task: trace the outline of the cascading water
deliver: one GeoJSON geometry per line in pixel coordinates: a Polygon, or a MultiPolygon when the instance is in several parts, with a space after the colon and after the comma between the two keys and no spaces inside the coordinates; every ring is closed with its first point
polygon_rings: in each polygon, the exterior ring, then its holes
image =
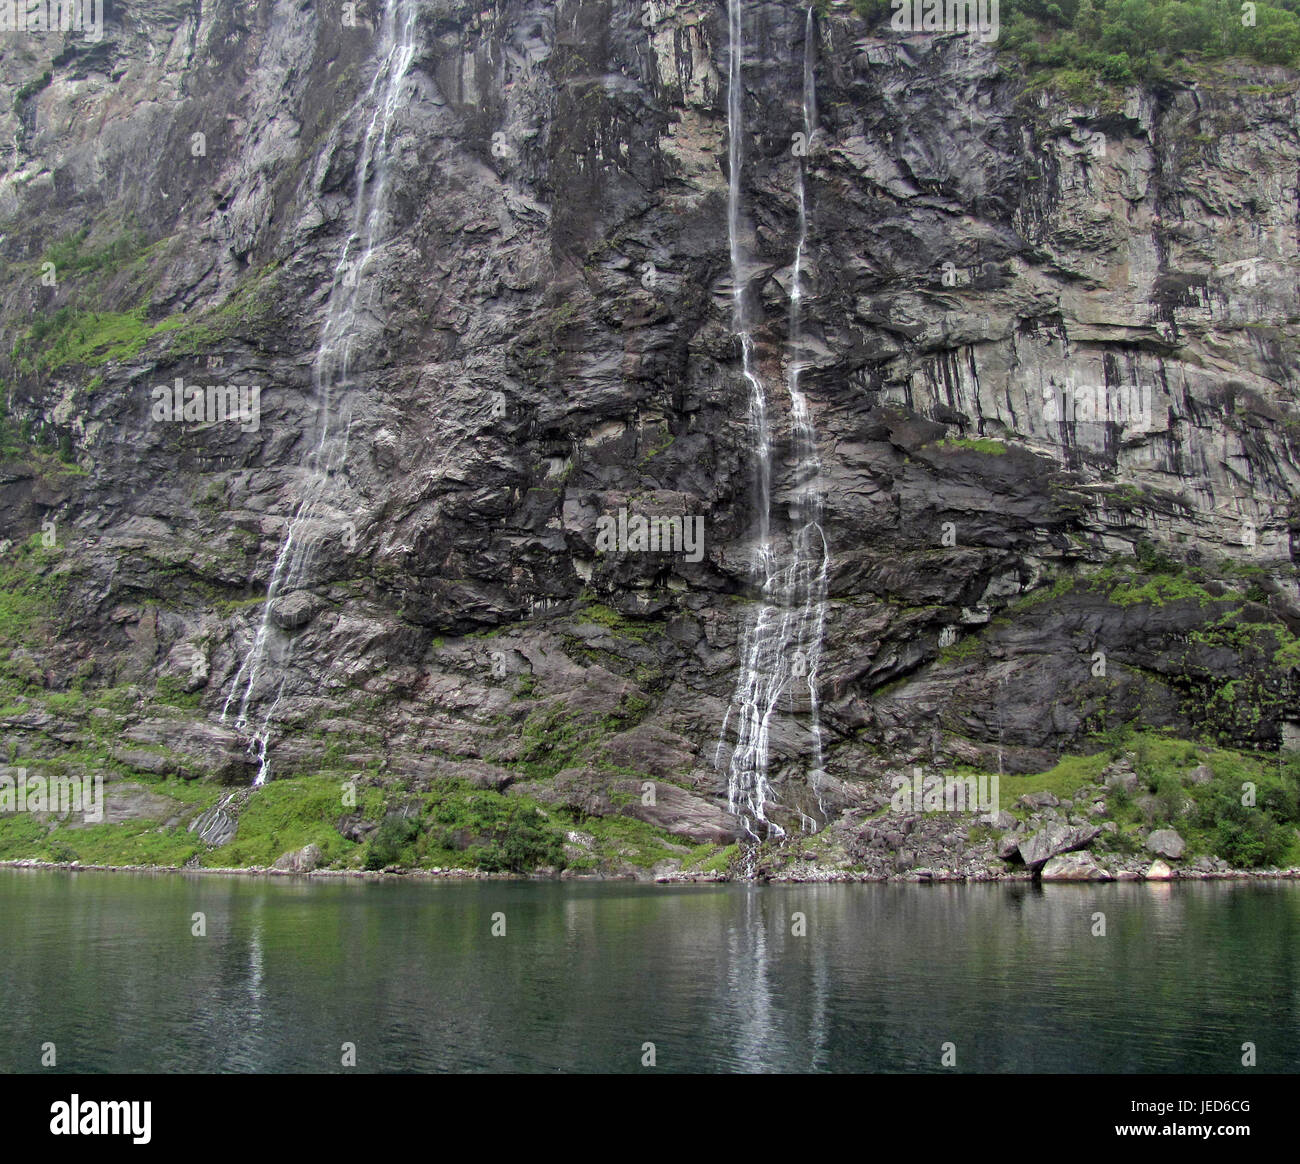
{"type": "MultiPolygon", "coordinates": [[[[728,224],[733,292],[733,325],[740,345],[742,373],[749,389],[749,409],[756,470],[756,526],[751,578],[761,598],[748,619],[742,638],[737,686],[722,729],[723,743],[734,711],[736,719],[735,740],[728,764],[728,803],[752,837],[759,838],[761,827],[783,836],[781,827],[768,819],[770,731],[783,702],[794,711],[796,689],[806,686],[811,738],[810,783],[816,796],[822,769],[822,742],[817,684],[825,619],[829,555],[822,527],[821,473],[813,423],[800,382],[807,354],[803,326],[804,271],[807,240],[806,162],[801,159],[797,178],[798,234],[790,278],[787,388],[790,412],[792,469],[788,532],[778,542],[772,534],[772,458],[766,392],[755,366],[743,247],[741,242],[740,183],[743,161],[743,33],[741,0],[729,0],[728,128],[729,132],[728,224]]],[[[816,126],[815,83],[815,19],[811,7],[806,17],[802,101],[804,142],[811,146],[816,126]]]]}
{"type": "Polygon", "coordinates": [[[822,525],[823,493],[820,461],[812,419],[800,381],[808,356],[802,308],[804,267],[808,228],[806,179],[807,158],[811,156],[817,124],[815,70],[817,41],[814,8],[806,11],[802,88],[802,109],[806,149],[797,173],[798,239],[791,280],[788,387],[790,396],[793,452],[796,468],[796,486],[792,506],[795,580],[800,598],[799,650],[807,659],[806,670],[812,755],[809,781],[821,807],[819,782],[823,774],[823,746],[817,681],[825,623],[830,556],[822,525]]]}
{"type": "Polygon", "coordinates": [[[338,527],[327,512],[327,492],[346,459],[352,412],[346,393],[353,373],[359,321],[373,306],[364,275],[373,254],[385,239],[390,169],[390,135],[401,101],[401,88],[415,54],[416,0],[387,0],[379,34],[377,69],[361,104],[372,110],[354,174],[355,202],[352,227],[336,265],[312,371],[313,394],[316,403],[318,435],[305,467],[307,479],[273,566],[260,623],[224,703],[221,718],[224,723],[237,700],[235,727],[242,732],[249,731],[250,718],[268,662],[278,666],[281,673],[273,698],[251,735],[250,752],[259,762],[254,785],[264,784],[269,774],[269,744],[274,715],[284,691],[288,644],[283,644],[280,658],[274,658],[272,610],[276,598],[304,586],[323,528],[338,527]]]}

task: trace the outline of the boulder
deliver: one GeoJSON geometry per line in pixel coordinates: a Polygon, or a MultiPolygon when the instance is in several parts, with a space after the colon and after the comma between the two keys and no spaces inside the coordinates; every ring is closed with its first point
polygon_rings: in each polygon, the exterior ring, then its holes
{"type": "Polygon", "coordinates": [[[365,843],[371,834],[377,830],[379,826],[376,822],[364,820],[358,811],[339,818],[336,824],[336,829],[345,839],[358,843],[365,843]]]}
{"type": "Polygon", "coordinates": [[[272,621],[281,629],[290,630],[304,626],[313,619],[319,608],[319,601],[309,592],[300,590],[276,598],[272,604],[270,613],[272,621]]]}
{"type": "Polygon", "coordinates": [[[1018,832],[1012,832],[1004,835],[999,842],[997,849],[998,856],[1005,860],[1015,859],[1018,855],[1020,843],[1025,834],[1018,832]]]}
{"type": "Polygon", "coordinates": [[[1187,783],[1195,785],[1201,785],[1210,783],[1214,778],[1214,772],[1207,764],[1200,764],[1187,775],[1187,783]]]}
{"type": "Polygon", "coordinates": [[[301,873],[310,872],[318,867],[322,858],[322,852],[316,844],[311,843],[299,850],[287,852],[278,857],[273,865],[274,869],[301,873]]]}
{"type": "Polygon", "coordinates": [[[1080,826],[1051,825],[1019,843],[1019,850],[1023,861],[1031,870],[1038,869],[1049,859],[1060,854],[1085,848],[1100,834],[1100,828],[1092,825],[1080,826]]]}
{"type": "Polygon", "coordinates": [[[1052,857],[1043,865],[1040,876],[1043,881],[1096,881],[1113,880],[1111,874],[1097,864],[1089,851],[1082,850],[1052,857]]]}
{"type": "Polygon", "coordinates": [[[1135,792],[1139,784],[1139,780],[1136,774],[1127,768],[1118,768],[1108,772],[1104,779],[1104,786],[1109,789],[1118,787],[1130,794],[1135,792]]]}
{"type": "Polygon", "coordinates": [[[1149,881],[1167,881],[1173,879],[1173,872],[1170,866],[1162,860],[1158,859],[1151,864],[1145,874],[1145,879],[1149,881]]]}
{"type": "Polygon", "coordinates": [[[1061,802],[1056,796],[1049,791],[1041,791],[1024,795],[1019,798],[1019,803],[1031,809],[1040,809],[1059,806],[1061,802]]]}
{"type": "Polygon", "coordinates": [[[1146,841],[1145,846],[1148,850],[1161,857],[1165,857],[1176,860],[1182,856],[1186,848],[1186,843],[1176,831],[1171,829],[1163,829],[1152,832],[1146,841]]]}

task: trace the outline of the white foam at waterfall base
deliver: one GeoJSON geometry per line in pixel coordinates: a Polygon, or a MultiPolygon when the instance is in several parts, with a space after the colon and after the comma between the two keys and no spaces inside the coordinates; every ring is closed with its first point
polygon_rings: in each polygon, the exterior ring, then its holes
{"type": "Polygon", "coordinates": [[[390,132],[401,103],[402,85],[415,54],[416,0],[387,0],[379,34],[377,69],[360,105],[372,110],[354,174],[355,202],[352,227],[337,261],[313,365],[312,379],[318,429],[317,438],[305,464],[306,481],[274,563],[260,623],[223,705],[221,720],[226,722],[237,697],[236,729],[248,732],[268,668],[280,673],[269,677],[276,690],[251,734],[249,753],[259,763],[254,785],[264,784],[270,773],[270,740],[275,715],[284,692],[292,644],[284,642],[278,652],[271,650],[276,631],[271,611],[276,597],[300,588],[309,581],[315,549],[325,531],[339,526],[329,519],[327,491],[346,459],[352,414],[347,396],[360,322],[374,302],[364,274],[377,248],[384,242],[390,172],[390,132]]]}
{"type": "MultiPolygon", "coordinates": [[[[800,164],[797,183],[798,233],[791,276],[787,351],[794,489],[789,500],[789,534],[777,540],[772,535],[771,448],[766,391],[753,363],[753,340],[746,291],[740,196],[743,155],[743,78],[744,48],[741,0],[729,0],[728,130],[729,134],[728,228],[733,287],[733,325],[739,341],[742,373],[750,393],[749,414],[755,465],[755,547],[751,564],[751,580],[760,595],[743,628],[736,688],[722,728],[719,757],[734,717],[735,740],[728,763],[728,805],[752,838],[760,839],[763,829],[781,836],[785,831],[768,817],[771,730],[783,704],[791,708],[796,688],[805,687],[809,698],[810,754],[809,783],[820,805],[819,781],[823,766],[818,677],[826,614],[829,552],[822,528],[821,468],[812,420],[801,385],[805,354],[803,334],[804,264],[808,224],[804,162],[800,164]]],[[[803,115],[805,140],[811,143],[816,126],[814,14],[807,10],[803,70],[803,115]]],[[[801,814],[805,829],[816,825],[801,814]]]]}

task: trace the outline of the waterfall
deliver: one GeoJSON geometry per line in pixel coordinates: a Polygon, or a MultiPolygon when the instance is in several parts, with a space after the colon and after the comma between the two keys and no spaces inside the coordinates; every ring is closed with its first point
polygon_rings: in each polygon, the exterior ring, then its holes
{"type": "Polygon", "coordinates": [[[346,392],[350,386],[360,321],[372,309],[373,297],[366,293],[365,271],[377,247],[384,243],[388,200],[390,132],[401,102],[401,87],[415,54],[416,0],[387,0],[379,32],[377,69],[360,105],[372,110],[354,172],[354,208],[351,228],[336,265],[312,369],[313,395],[317,411],[317,438],[305,466],[307,479],[273,565],[260,624],[223,705],[221,720],[225,723],[237,699],[235,727],[242,732],[249,730],[251,712],[268,662],[281,671],[274,695],[252,734],[249,751],[259,763],[254,785],[264,784],[269,774],[269,742],[274,716],[284,691],[289,644],[284,644],[277,660],[272,649],[275,630],[271,616],[275,598],[301,588],[308,581],[315,549],[325,529],[339,526],[329,515],[326,495],[346,460],[352,411],[346,392]]]}
{"type": "Polygon", "coordinates": [[[791,281],[790,303],[788,387],[791,409],[793,448],[796,465],[796,491],[793,504],[795,577],[800,596],[799,650],[805,655],[812,759],[809,778],[820,808],[820,780],[823,775],[823,744],[817,681],[825,623],[830,560],[829,549],[823,530],[823,487],[814,426],[800,382],[808,354],[803,330],[804,266],[808,227],[806,182],[808,159],[812,154],[817,124],[815,69],[817,41],[814,9],[810,6],[806,11],[802,85],[803,132],[806,149],[797,173],[798,237],[791,281]]]}
{"type": "MultiPolygon", "coordinates": [[[[750,578],[759,596],[742,633],[737,685],[722,728],[719,756],[734,712],[736,737],[728,765],[728,805],[756,839],[761,827],[784,836],[782,827],[768,820],[770,737],[773,720],[782,709],[793,712],[800,687],[807,692],[811,742],[810,784],[816,796],[822,771],[822,738],[817,684],[826,611],[829,554],[822,528],[821,472],[813,424],[800,382],[806,360],[803,309],[807,233],[806,158],[800,158],[797,181],[798,233],[790,278],[786,384],[791,424],[792,491],[788,503],[788,531],[778,540],[772,533],[772,457],[766,391],[754,364],[754,349],[741,230],[740,186],[743,163],[743,63],[742,0],[729,0],[728,130],[729,134],[728,224],[733,292],[733,326],[739,342],[742,374],[749,390],[749,416],[756,470],[756,526],[750,578]]],[[[802,105],[804,141],[810,146],[816,126],[815,79],[815,17],[810,7],[805,22],[802,105]]]]}

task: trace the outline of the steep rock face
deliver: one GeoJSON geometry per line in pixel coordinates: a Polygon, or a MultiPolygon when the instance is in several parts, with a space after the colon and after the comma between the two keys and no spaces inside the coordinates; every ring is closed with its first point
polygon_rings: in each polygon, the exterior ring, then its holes
{"type": "MultiPolygon", "coordinates": [[[[222,712],[263,621],[261,608],[323,417],[311,369],[333,283],[354,276],[365,286],[347,387],[348,455],[313,519],[310,584],[276,598],[255,705],[274,708],[273,772],[374,767],[396,781],[487,769],[555,784],[544,798],[638,816],[637,780],[677,785],[645,819],[711,838],[727,836],[722,727],[734,686],[750,549],[754,453],[729,310],[725,5],[692,1],[644,9],[607,0],[418,4],[414,55],[393,120],[382,243],[361,272],[335,271],[352,225],[383,4],[325,4],[195,5],[157,0],[115,6],[101,44],[22,36],[0,46],[5,174],[0,179],[0,315],[6,434],[0,513],[14,589],[46,600],[10,640],[6,674],[25,703],[3,715],[12,755],[48,757],[96,738],[93,713],[44,694],[111,689],[123,737],[166,752],[175,771],[246,781],[257,767],[222,712]],[[618,512],[704,518],[704,553],[600,553],[597,521],[618,512]],[[198,424],[154,420],[154,387],[257,384],[257,420],[198,424]]],[[[810,789],[807,705],[795,692],[769,738],[779,820],[819,819],[868,800],[872,781],[904,762],[1007,764],[1027,771],[1121,721],[1213,729],[1238,743],[1273,746],[1298,713],[1292,692],[1300,602],[1295,569],[1298,127],[1295,79],[1279,70],[1229,65],[1197,86],[1099,95],[1088,107],[1029,92],[990,46],[960,37],[880,37],[836,6],[816,23],[819,124],[808,161],[808,396],[818,437],[833,574],[819,682],[826,734],[825,780],[810,789]]],[[[763,319],[754,334],[773,425],[775,514],[793,491],[785,334],[795,235],[804,8],[759,0],[745,4],[743,227],[763,319]]]]}

